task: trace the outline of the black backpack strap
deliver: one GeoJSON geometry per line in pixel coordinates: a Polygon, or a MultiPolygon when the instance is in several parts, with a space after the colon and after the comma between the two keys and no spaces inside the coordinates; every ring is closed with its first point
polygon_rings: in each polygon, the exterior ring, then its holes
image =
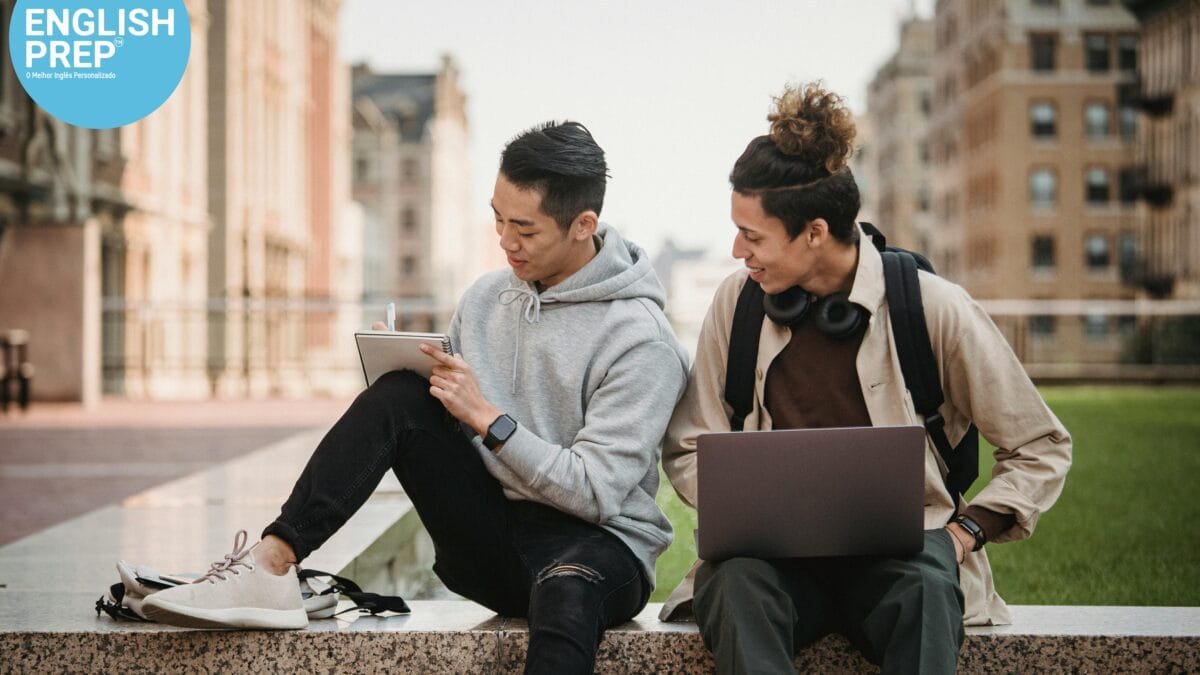
{"type": "Polygon", "coordinates": [[[385,596],[364,591],[352,580],[319,570],[311,569],[301,569],[297,577],[302,580],[317,577],[327,577],[333,581],[329,589],[323,591],[320,595],[335,593],[346,595],[356,606],[337,613],[339,614],[356,609],[363,613],[369,613],[373,615],[388,611],[400,614],[411,614],[411,609],[401,596],[385,596]]]}
{"type": "Polygon", "coordinates": [[[966,489],[957,478],[969,476],[968,487],[977,474],[978,452],[956,452],[949,442],[944,429],[945,421],[938,411],[945,399],[940,382],[938,365],[933,353],[924,314],[918,276],[918,266],[915,258],[906,252],[888,251],[882,253],[886,290],[893,333],[905,384],[911,394],[916,411],[924,417],[924,427],[954,479],[947,484],[957,508],[958,495],[966,489]],[[966,465],[972,463],[976,466],[973,472],[966,465]]]}
{"type": "Polygon", "coordinates": [[[748,278],[738,298],[731,329],[726,369],[725,399],[733,409],[730,419],[731,430],[742,431],[746,417],[753,408],[755,366],[757,359],[761,329],[765,313],[763,302],[764,293],[759,284],[748,278]]]}

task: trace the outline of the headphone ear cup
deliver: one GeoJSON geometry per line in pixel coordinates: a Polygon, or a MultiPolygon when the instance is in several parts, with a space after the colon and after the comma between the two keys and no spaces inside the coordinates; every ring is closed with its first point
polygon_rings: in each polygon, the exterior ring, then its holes
{"type": "Polygon", "coordinates": [[[815,327],[823,333],[837,339],[845,338],[857,331],[862,323],[863,309],[850,301],[847,293],[842,292],[832,294],[822,299],[818,304],[814,323],[815,327]]]}
{"type": "Polygon", "coordinates": [[[764,293],[763,304],[765,314],[776,323],[786,326],[791,327],[798,323],[808,312],[812,304],[811,296],[805,290],[798,286],[794,286],[782,293],[774,295],[764,293]]]}

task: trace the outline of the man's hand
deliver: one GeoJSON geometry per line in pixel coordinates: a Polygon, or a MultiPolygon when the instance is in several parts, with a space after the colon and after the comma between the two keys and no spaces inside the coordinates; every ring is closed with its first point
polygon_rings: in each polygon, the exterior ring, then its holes
{"type": "Polygon", "coordinates": [[[957,564],[963,564],[966,553],[974,548],[975,542],[974,537],[955,521],[946,525],[945,528],[949,533],[954,543],[956,559],[957,564]]]}
{"type": "Polygon", "coordinates": [[[422,343],[420,349],[436,361],[430,380],[430,393],[441,402],[448,411],[457,419],[470,426],[481,436],[486,435],[489,426],[502,413],[483,396],[472,370],[460,355],[449,355],[429,343],[422,343]]]}

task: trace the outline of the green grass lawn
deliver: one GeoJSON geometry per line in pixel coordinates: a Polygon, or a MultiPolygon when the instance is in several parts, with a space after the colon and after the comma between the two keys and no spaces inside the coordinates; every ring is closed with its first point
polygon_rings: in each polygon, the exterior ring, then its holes
{"type": "MultiPolygon", "coordinates": [[[[1034,536],[1026,541],[988,546],[999,592],[1011,604],[1143,605],[1200,606],[1200,501],[1194,496],[1200,475],[1200,387],[1043,387],[1041,393],[1074,437],[1074,462],[1058,504],[1041,518],[1034,536]]],[[[676,528],[676,541],[658,561],[655,601],[663,601],[694,560],[695,513],[683,505],[665,482],[657,498],[676,528]]],[[[971,494],[985,484],[992,465],[990,445],[981,456],[980,477],[971,494]]]]}

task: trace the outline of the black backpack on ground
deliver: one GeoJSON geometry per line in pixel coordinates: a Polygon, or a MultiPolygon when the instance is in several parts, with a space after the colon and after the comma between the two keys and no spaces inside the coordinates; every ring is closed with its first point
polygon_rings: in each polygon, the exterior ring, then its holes
{"type": "MultiPolygon", "coordinates": [[[[936,274],[931,263],[921,254],[886,245],[886,239],[879,230],[869,223],[860,224],[881,254],[890,319],[905,384],[911,395],[917,413],[924,417],[924,426],[948,469],[945,484],[957,507],[960,494],[964,494],[978,476],[978,432],[973,424],[957,445],[952,448],[944,430],[945,421],[937,410],[945,400],[939,377],[939,368],[933,353],[925,320],[918,278],[918,269],[936,274]]],[[[730,419],[732,431],[742,431],[746,417],[753,407],[754,375],[762,323],[765,315],[762,302],[764,294],[758,282],[748,279],[739,296],[734,315],[727,360],[725,398],[733,409],[730,419]]]]}

